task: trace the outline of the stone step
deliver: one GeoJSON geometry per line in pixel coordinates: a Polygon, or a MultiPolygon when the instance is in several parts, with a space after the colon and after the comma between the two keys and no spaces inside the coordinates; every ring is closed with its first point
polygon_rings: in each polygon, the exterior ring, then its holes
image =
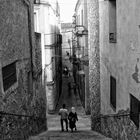
{"type": "Polygon", "coordinates": [[[108,138],[96,132],[92,131],[79,131],[71,133],[72,132],[66,132],[52,131],[48,131],[36,137],[32,137],[28,140],[113,140],[110,138],[108,138]]]}

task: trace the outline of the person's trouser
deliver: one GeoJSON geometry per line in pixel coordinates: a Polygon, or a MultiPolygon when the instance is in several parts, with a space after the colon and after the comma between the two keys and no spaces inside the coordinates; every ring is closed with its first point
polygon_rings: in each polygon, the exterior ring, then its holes
{"type": "Polygon", "coordinates": [[[61,122],[61,129],[64,130],[63,122],[65,122],[66,128],[67,131],[68,129],[68,120],[66,119],[62,119],[60,120],[61,122]]]}

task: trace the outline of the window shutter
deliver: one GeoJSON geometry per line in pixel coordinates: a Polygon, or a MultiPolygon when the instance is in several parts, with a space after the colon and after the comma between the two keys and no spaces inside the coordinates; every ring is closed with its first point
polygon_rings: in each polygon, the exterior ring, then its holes
{"type": "Polygon", "coordinates": [[[110,78],[110,102],[114,109],[116,109],[116,80],[112,75],[110,78]]]}
{"type": "Polygon", "coordinates": [[[4,92],[6,90],[11,86],[17,81],[16,70],[16,63],[12,63],[12,64],[6,66],[2,68],[3,83],[4,92]]]}

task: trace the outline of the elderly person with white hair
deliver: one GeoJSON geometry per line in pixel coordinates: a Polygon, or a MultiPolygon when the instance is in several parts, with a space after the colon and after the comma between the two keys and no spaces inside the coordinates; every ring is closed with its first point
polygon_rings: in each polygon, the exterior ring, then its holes
{"type": "Polygon", "coordinates": [[[76,132],[77,129],[76,126],[76,121],[78,121],[77,113],[76,112],[74,107],[72,107],[71,110],[71,112],[70,112],[68,117],[69,121],[69,126],[71,130],[72,133],[73,131],[74,127],[76,132]]]}

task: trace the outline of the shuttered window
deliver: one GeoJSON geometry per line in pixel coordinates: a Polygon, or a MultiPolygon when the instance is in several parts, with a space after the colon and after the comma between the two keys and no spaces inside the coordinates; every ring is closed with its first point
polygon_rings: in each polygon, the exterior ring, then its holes
{"type": "Polygon", "coordinates": [[[116,109],[116,79],[112,76],[110,76],[110,102],[113,108],[116,109]]]}
{"type": "Polygon", "coordinates": [[[116,34],[117,36],[117,23],[116,8],[116,0],[109,0],[109,42],[112,43],[116,43],[117,41],[116,34]]]}
{"type": "Polygon", "coordinates": [[[10,87],[17,81],[16,70],[16,63],[12,63],[12,64],[6,66],[2,68],[3,83],[3,85],[4,91],[8,89],[10,87]]]}
{"type": "Polygon", "coordinates": [[[138,128],[139,128],[139,116],[140,106],[140,102],[137,98],[130,94],[130,117],[131,119],[138,128]]]}

